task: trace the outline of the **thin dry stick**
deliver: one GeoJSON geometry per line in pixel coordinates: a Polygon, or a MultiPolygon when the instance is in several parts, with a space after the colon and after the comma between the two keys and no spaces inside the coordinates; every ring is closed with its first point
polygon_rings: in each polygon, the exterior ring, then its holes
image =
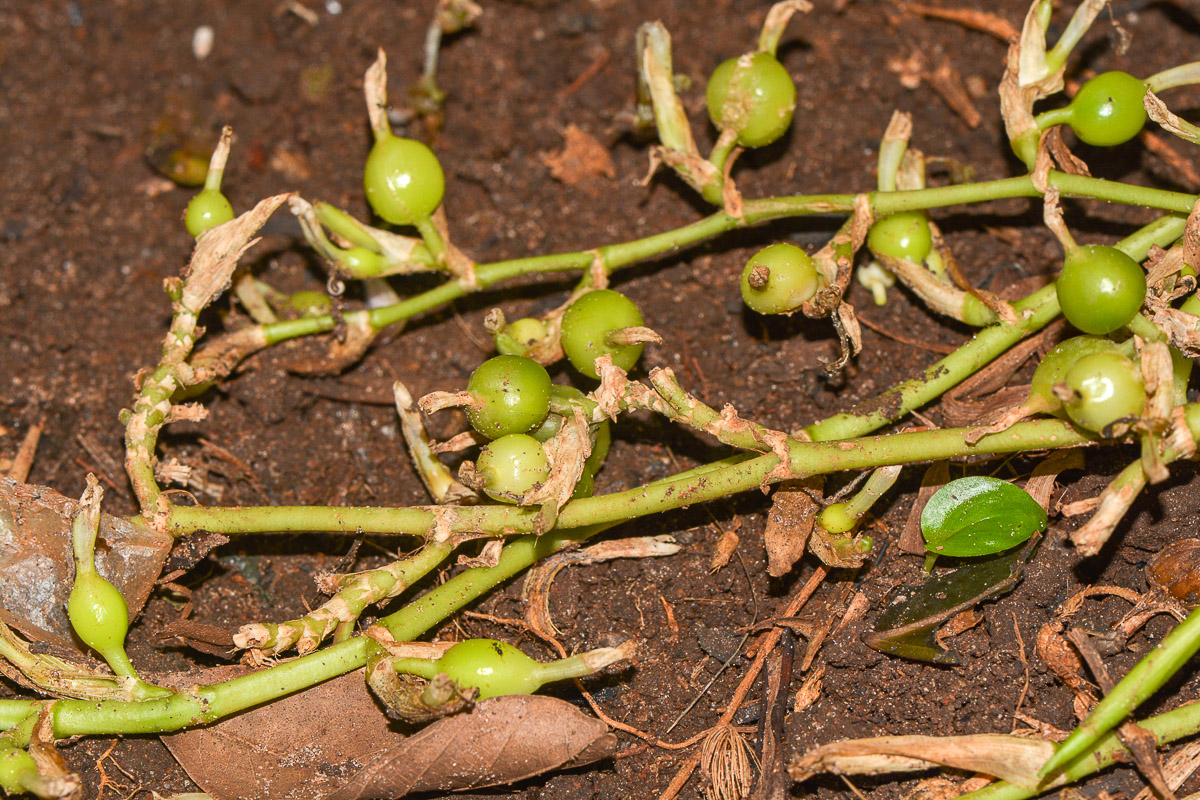
{"type": "MultiPolygon", "coordinates": [[[[738,556],[751,598],[754,602],[754,618],[748,631],[744,635],[731,655],[721,666],[713,677],[700,692],[676,718],[664,733],[670,733],[707,693],[719,678],[738,656],[749,638],[758,618],[759,611],[757,599],[744,560],[739,551],[738,556]]],[[[714,523],[720,531],[720,525],[710,511],[714,523]]]]}
{"type": "Polygon", "coordinates": [[[1015,731],[1018,718],[1023,704],[1027,696],[1030,685],[1030,672],[1024,644],[1015,612],[1012,615],[1015,637],[1017,642],[1019,658],[1024,668],[1024,683],[1013,712],[1013,730],[1015,731]]]}
{"type": "MultiPolygon", "coordinates": [[[[738,687],[717,724],[722,725],[729,724],[754,683],[768,656],[783,635],[783,628],[777,628],[766,634],[758,649],[754,660],[738,687]]],[[[828,567],[820,565],[780,616],[786,618],[796,616],[827,575],[828,567]]],[[[700,760],[700,753],[695,753],[680,768],[665,791],[660,795],[658,800],[672,800],[687,782],[700,760]]]]}
{"type": "Polygon", "coordinates": [[[29,428],[7,472],[7,477],[18,482],[24,483],[28,477],[33,465],[39,441],[47,418],[43,416],[40,420],[29,428]]]}

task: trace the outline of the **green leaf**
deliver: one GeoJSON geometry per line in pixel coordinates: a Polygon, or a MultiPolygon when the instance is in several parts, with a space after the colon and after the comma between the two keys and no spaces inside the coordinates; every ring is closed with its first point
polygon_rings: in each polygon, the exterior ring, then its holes
{"type": "Polygon", "coordinates": [[[985,555],[1005,551],[1025,541],[1034,534],[1043,531],[1047,524],[1047,514],[1028,493],[1011,483],[991,477],[976,476],[952,480],[931,497],[921,515],[921,528],[929,554],[960,557],[985,555]]]}
{"type": "Polygon", "coordinates": [[[867,645],[884,653],[939,664],[958,665],[958,655],[939,641],[936,634],[939,628],[959,612],[1011,590],[1021,577],[1024,564],[1032,557],[1037,541],[1031,541],[1025,548],[987,558],[973,560],[956,570],[929,578],[920,587],[899,587],[895,595],[904,595],[906,599],[888,603],[878,617],[873,631],[863,638],[867,645]]]}

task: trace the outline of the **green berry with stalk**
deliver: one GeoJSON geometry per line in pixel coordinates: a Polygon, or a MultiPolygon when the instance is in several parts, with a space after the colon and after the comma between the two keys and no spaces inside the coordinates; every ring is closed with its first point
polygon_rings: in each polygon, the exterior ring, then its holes
{"type": "Polygon", "coordinates": [[[1064,415],[1063,402],[1055,392],[1055,387],[1065,382],[1067,374],[1082,358],[1099,353],[1118,353],[1118,345],[1105,338],[1090,336],[1076,336],[1061,342],[1049,351],[1036,368],[1031,382],[1030,396],[1025,405],[1028,414],[1047,413],[1057,415],[1064,415]]]}
{"type": "Polygon", "coordinates": [[[368,201],[375,213],[387,222],[398,225],[415,225],[429,218],[442,202],[445,188],[444,174],[436,155],[424,144],[416,140],[398,137],[388,131],[376,132],[377,138],[368,156],[364,170],[364,189],[368,201]]]}
{"type": "Polygon", "coordinates": [[[814,296],[820,285],[817,269],[812,259],[800,247],[787,243],[778,243],[762,249],[747,261],[741,277],[741,292],[744,303],[751,309],[761,314],[790,314],[814,296]]]}
{"type": "Polygon", "coordinates": [[[1136,417],[1144,410],[1147,398],[1144,382],[1139,367],[1131,360],[1117,352],[1099,352],[1081,358],[1067,373],[1064,382],[1070,393],[1064,403],[1067,414],[1071,420],[1081,427],[1094,432],[1101,432],[1118,421],[1136,417]]]}
{"type": "Polygon", "coordinates": [[[197,238],[207,230],[232,220],[235,216],[232,206],[221,190],[221,184],[229,152],[232,136],[232,129],[227,126],[223,129],[221,138],[212,156],[202,190],[189,202],[184,215],[185,226],[190,235],[197,238]]]}
{"type": "Polygon", "coordinates": [[[537,318],[529,317],[524,317],[507,324],[493,335],[497,349],[501,354],[526,355],[532,346],[546,338],[548,331],[543,321],[537,318]]]}
{"type": "Polygon", "coordinates": [[[476,431],[492,438],[529,431],[544,420],[549,410],[551,382],[546,369],[536,362],[523,356],[501,355],[484,362],[472,374],[468,381],[467,392],[471,398],[465,409],[469,420],[476,431]]]}
{"type": "Polygon", "coordinates": [[[1116,146],[1131,140],[1141,131],[1147,119],[1144,101],[1148,84],[1123,71],[1109,71],[1093,77],[1082,86],[1067,106],[1045,112],[1038,117],[1038,127],[1044,129],[1053,124],[1067,124],[1081,142],[1094,146],[1116,146]]]}
{"type": "Polygon", "coordinates": [[[331,309],[333,304],[331,299],[326,293],[314,290],[302,290],[288,296],[287,305],[289,309],[304,316],[318,315],[326,313],[331,309]]]}
{"type": "Polygon", "coordinates": [[[628,297],[613,290],[605,289],[587,292],[573,302],[564,313],[562,320],[561,346],[569,361],[581,374],[596,379],[600,378],[594,366],[595,359],[603,355],[611,356],[613,365],[627,371],[633,367],[643,351],[644,344],[629,335],[627,329],[640,328],[644,323],[641,313],[635,304],[628,297]]]}
{"type": "Polygon", "coordinates": [[[905,211],[886,216],[874,223],[868,233],[867,244],[871,252],[879,256],[888,256],[920,264],[929,256],[933,249],[932,235],[928,219],[923,211],[905,211]]]}
{"type": "Polygon", "coordinates": [[[128,607],[125,598],[114,585],[97,572],[94,559],[95,545],[99,524],[99,487],[95,485],[93,478],[72,524],[72,541],[75,570],[75,577],[67,604],[68,618],[75,633],[83,643],[100,654],[115,674],[124,677],[138,677],[125,651],[124,644],[129,625],[128,607]]]}
{"type": "Polygon", "coordinates": [[[461,687],[473,687],[479,689],[478,698],[482,700],[496,696],[533,693],[546,683],[589,675],[606,666],[629,657],[632,651],[631,641],[616,648],[601,648],[547,663],[535,661],[513,645],[491,639],[471,639],[455,644],[438,660],[410,659],[395,659],[396,669],[431,680],[441,672],[461,687]]]}
{"type": "Polygon", "coordinates": [[[1139,263],[1117,248],[1103,245],[1087,245],[1073,247],[1066,256],[1063,268],[1056,284],[1056,292],[1063,315],[1074,326],[1085,333],[1096,335],[1109,334],[1128,324],[1139,311],[1145,299],[1147,287],[1145,273],[1139,263]]]}
{"type": "Polygon", "coordinates": [[[481,480],[484,492],[493,499],[503,502],[516,502],[528,491],[548,478],[550,471],[550,463],[541,443],[528,434],[509,434],[498,438],[484,446],[476,462],[476,472],[481,480]]]}
{"type": "Polygon", "coordinates": [[[737,143],[745,147],[760,147],[773,143],[783,135],[791,123],[796,103],[796,88],[791,76],[772,53],[757,51],[723,61],[712,73],[706,89],[706,101],[710,119],[719,129],[732,131],[736,135],[737,143]]]}

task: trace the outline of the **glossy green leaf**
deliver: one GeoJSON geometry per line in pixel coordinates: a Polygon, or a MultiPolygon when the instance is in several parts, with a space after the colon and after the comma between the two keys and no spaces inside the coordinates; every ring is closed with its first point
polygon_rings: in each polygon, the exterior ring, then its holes
{"type": "Polygon", "coordinates": [[[1012,483],[991,477],[973,476],[951,481],[931,497],[921,515],[921,528],[929,554],[961,557],[983,555],[1005,551],[1029,539],[1033,534],[1043,531],[1047,524],[1047,514],[1030,495],[1012,483]]]}

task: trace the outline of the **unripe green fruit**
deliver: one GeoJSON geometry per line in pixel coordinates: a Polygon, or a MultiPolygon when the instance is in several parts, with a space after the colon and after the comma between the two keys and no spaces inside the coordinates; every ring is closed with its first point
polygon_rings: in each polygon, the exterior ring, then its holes
{"type": "Polygon", "coordinates": [[[1117,352],[1118,346],[1113,342],[1104,338],[1088,336],[1078,336],[1063,341],[1050,350],[1039,364],[1033,375],[1030,391],[1030,403],[1035,406],[1030,411],[1061,415],[1063,409],[1061,400],[1053,392],[1055,386],[1065,381],[1067,373],[1084,357],[1101,352],[1117,352]]]}
{"type": "Polygon", "coordinates": [[[718,128],[733,130],[737,135],[737,142],[744,147],[761,147],[778,140],[786,131],[792,120],[796,101],[796,90],[794,82],[788,72],[772,54],[764,52],[754,52],[724,61],[713,72],[706,89],[706,101],[710,118],[718,128]]]}
{"type": "Polygon", "coordinates": [[[364,170],[364,188],[368,202],[379,217],[393,224],[411,225],[430,216],[442,202],[445,188],[444,174],[437,158],[427,146],[416,140],[387,135],[375,142],[368,156],[364,170]]]}
{"type": "Polygon", "coordinates": [[[594,379],[600,378],[594,366],[595,359],[602,355],[610,355],[615,366],[627,371],[636,363],[644,348],[643,344],[627,345],[612,345],[607,340],[607,336],[615,330],[644,325],[644,320],[636,305],[624,295],[612,290],[605,289],[588,292],[573,302],[562,318],[561,344],[568,359],[579,372],[594,379]]]}
{"type": "Polygon", "coordinates": [[[516,502],[523,494],[548,478],[550,470],[550,464],[542,445],[534,438],[525,434],[510,434],[496,439],[484,446],[476,463],[476,471],[482,480],[484,492],[494,499],[503,502],[516,502]]]}
{"type": "Polygon", "coordinates": [[[361,247],[355,247],[338,252],[337,261],[343,268],[353,276],[357,278],[373,277],[378,275],[383,271],[385,264],[383,257],[374,251],[361,247]]]}
{"type": "Polygon", "coordinates": [[[754,311],[764,314],[778,314],[794,312],[814,295],[819,287],[818,272],[812,259],[799,247],[786,243],[778,243],[762,249],[748,260],[741,276],[741,292],[745,304],[754,311]]]}
{"type": "Polygon", "coordinates": [[[326,293],[313,290],[302,290],[289,296],[288,305],[291,309],[305,315],[314,315],[326,313],[332,306],[332,300],[326,293]]]}
{"type": "MultiPolygon", "coordinates": [[[[538,427],[528,432],[531,436],[541,443],[547,442],[556,435],[563,423],[563,417],[559,414],[551,411],[538,427]]],[[[565,401],[576,400],[581,401],[585,399],[585,394],[574,386],[554,384],[551,387],[551,396],[556,400],[565,401]]]]}
{"type": "Polygon", "coordinates": [[[572,500],[594,495],[594,480],[595,476],[603,465],[611,444],[611,435],[610,424],[608,420],[604,420],[596,427],[595,432],[592,452],[585,461],[581,475],[572,494],[572,500]]]}
{"type": "Polygon", "coordinates": [[[110,654],[124,651],[124,643],[129,624],[127,602],[115,586],[92,569],[78,572],[69,597],[67,607],[68,617],[74,631],[84,643],[101,654],[107,661],[111,661],[110,654]]]}
{"type": "Polygon", "coordinates": [[[185,226],[191,236],[197,237],[211,228],[234,219],[234,211],[228,199],[217,189],[202,189],[189,203],[185,212],[185,226]]]}
{"type": "Polygon", "coordinates": [[[7,795],[14,796],[23,794],[29,791],[28,779],[39,774],[36,763],[28,751],[15,746],[9,743],[0,744],[0,786],[7,795]]]}
{"type": "Polygon", "coordinates": [[[1129,141],[1140,132],[1146,121],[1147,115],[1143,102],[1148,88],[1144,82],[1122,71],[1109,71],[1093,77],[1082,86],[1070,103],[1068,124],[1080,140],[1093,146],[1114,146],[1129,141]]]}
{"type": "Polygon", "coordinates": [[[545,338],[548,332],[546,327],[542,320],[531,317],[526,317],[515,320],[507,325],[496,334],[494,338],[497,349],[501,354],[520,355],[525,355],[531,346],[545,338]]]}
{"type": "Polygon", "coordinates": [[[444,673],[453,681],[461,686],[479,688],[478,699],[513,694],[529,694],[535,691],[543,684],[537,674],[540,664],[512,645],[490,639],[473,639],[454,644],[436,663],[437,670],[444,673]]]}
{"type": "Polygon", "coordinates": [[[867,243],[870,250],[877,255],[888,256],[920,264],[927,258],[932,250],[932,235],[926,215],[920,211],[906,211],[892,214],[878,220],[871,227],[868,234],[867,243]]]}
{"type": "Polygon", "coordinates": [[[818,522],[823,529],[832,534],[842,534],[853,530],[857,523],[856,518],[850,514],[847,503],[836,503],[825,507],[818,516],[818,522]]]}
{"type": "Polygon", "coordinates": [[[1116,248],[1102,245],[1087,245],[1074,248],[1067,254],[1062,271],[1056,283],[1057,297],[1064,316],[1071,324],[1085,333],[1103,335],[1110,333],[1129,323],[1140,309],[1145,299],[1147,285],[1144,271],[1136,261],[1116,248]]]}
{"type": "Polygon", "coordinates": [[[1200,317],[1200,294],[1193,293],[1180,305],[1179,310],[1193,315],[1194,316],[1200,317]]]}
{"type": "Polygon", "coordinates": [[[1108,352],[1089,355],[1079,360],[1067,373],[1065,383],[1076,395],[1064,405],[1071,420],[1081,427],[1099,433],[1117,421],[1141,415],[1146,403],[1146,391],[1140,370],[1133,361],[1117,353],[1108,352]]]}
{"type": "Polygon", "coordinates": [[[484,362],[472,373],[466,389],[474,402],[466,408],[468,419],[475,430],[492,439],[510,434],[527,432],[543,421],[548,413],[552,383],[544,367],[532,360],[521,356],[501,355],[484,362]]]}

